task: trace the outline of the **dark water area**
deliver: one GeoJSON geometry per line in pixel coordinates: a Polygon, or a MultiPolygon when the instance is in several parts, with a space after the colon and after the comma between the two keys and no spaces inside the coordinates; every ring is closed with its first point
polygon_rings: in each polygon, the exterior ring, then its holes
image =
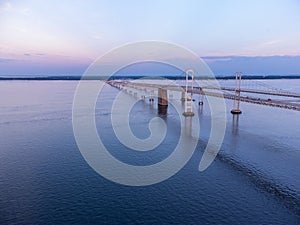
{"type": "MultiPolygon", "coordinates": [[[[300,224],[300,113],[296,111],[244,103],[241,104],[242,114],[237,117],[230,114],[233,102],[226,99],[227,120],[225,137],[219,153],[213,163],[203,173],[198,170],[200,160],[209,138],[211,126],[210,110],[206,101],[199,107],[195,101],[195,109],[200,121],[200,134],[197,147],[192,157],[180,171],[170,178],[162,182],[148,186],[135,187],[118,184],[106,179],[94,171],[83,158],[74,138],[72,122],[72,103],[78,81],[0,81],[0,132],[1,136],[0,159],[0,224],[300,224]]],[[[111,106],[115,97],[118,93],[118,89],[107,85],[98,100],[95,111],[95,117],[98,133],[113,156],[124,162],[134,165],[147,165],[159,162],[169,156],[176,145],[180,135],[178,114],[173,107],[169,106],[167,117],[162,117],[168,128],[164,141],[155,150],[143,153],[130,150],[119,142],[111,126],[111,106]]],[[[147,99],[136,103],[130,114],[130,125],[133,133],[140,138],[145,138],[149,135],[148,122],[157,115],[156,99],[152,106],[147,99]]],[[[300,80],[264,80],[267,84],[299,93],[300,80]]],[[[174,94],[174,101],[179,101],[180,95],[174,94]]]]}

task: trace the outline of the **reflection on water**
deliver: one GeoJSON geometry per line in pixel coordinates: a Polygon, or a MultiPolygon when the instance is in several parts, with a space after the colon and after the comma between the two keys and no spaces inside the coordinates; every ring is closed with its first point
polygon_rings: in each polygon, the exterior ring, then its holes
{"type": "Polygon", "coordinates": [[[192,117],[185,117],[184,120],[184,127],[185,135],[191,137],[192,137],[192,135],[193,121],[192,117]]]}
{"type": "MultiPolygon", "coordinates": [[[[171,178],[161,183],[146,187],[129,187],[113,183],[94,172],[85,161],[79,151],[74,138],[71,118],[73,97],[77,82],[47,81],[34,82],[10,81],[0,83],[0,131],[1,135],[0,168],[0,224],[44,224],[69,223],[149,224],[300,224],[300,178],[299,129],[300,125],[299,112],[242,103],[243,114],[232,116],[230,112],[232,101],[227,101],[227,130],[221,150],[213,164],[202,173],[197,170],[209,137],[211,120],[208,102],[204,101],[204,105],[200,107],[195,103],[200,123],[200,134],[196,151],[186,166],[171,178]]],[[[167,117],[161,117],[168,127],[166,137],[159,148],[146,153],[134,151],[123,146],[116,138],[114,131],[111,127],[111,119],[110,108],[118,90],[107,86],[96,106],[96,120],[98,132],[114,157],[133,165],[147,165],[159,162],[169,156],[176,145],[180,136],[179,113],[169,104],[167,117]]],[[[131,112],[130,125],[133,133],[141,139],[149,136],[148,121],[157,116],[157,100],[153,103],[146,99],[137,102],[131,112]]],[[[299,80],[271,81],[285,89],[284,85],[289,85],[290,90],[299,88],[299,80]]],[[[190,139],[194,139],[193,134],[194,125],[191,118],[185,118],[184,128],[190,139]]],[[[173,93],[173,97],[183,109],[184,105],[180,100],[180,94],[173,93]]]]}
{"type": "Polygon", "coordinates": [[[237,135],[238,133],[239,118],[240,115],[236,114],[233,114],[232,117],[232,133],[233,135],[237,135]]]}
{"type": "Polygon", "coordinates": [[[202,104],[198,106],[198,113],[201,115],[203,112],[203,104],[202,104]]]}

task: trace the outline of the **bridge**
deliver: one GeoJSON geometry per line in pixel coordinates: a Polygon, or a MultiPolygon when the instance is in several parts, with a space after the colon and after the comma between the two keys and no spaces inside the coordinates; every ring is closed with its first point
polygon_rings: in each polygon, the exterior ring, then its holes
{"type": "Polygon", "coordinates": [[[172,84],[164,84],[161,81],[160,84],[147,82],[147,80],[143,80],[143,82],[129,81],[108,81],[107,83],[114,87],[115,87],[135,96],[138,97],[138,91],[140,91],[140,98],[145,100],[148,92],[149,100],[150,102],[154,102],[154,97],[157,93],[158,114],[167,114],[168,99],[173,97],[171,93],[175,91],[177,92],[181,92],[181,99],[185,104],[185,108],[183,114],[185,116],[194,116],[193,108],[194,96],[198,94],[198,104],[203,105],[204,96],[210,96],[234,100],[233,108],[231,111],[232,114],[241,114],[242,112],[240,108],[240,102],[248,102],[248,103],[264,105],[268,106],[300,111],[300,93],[291,92],[270,86],[263,83],[262,82],[247,80],[247,82],[242,81],[242,72],[236,72],[235,87],[225,86],[219,86],[214,85],[208,80],[196,80],[199,82],[195,82],[194,77],[194,71],[190,69],[186,71],[185,84],[176,85],[172,84]],[[271,96],[278,96],[282,99],[271,99],[271,96]],[[199,83],[205,84],[199,87],[199,83]],[[170,93],[168,97],[168,92],[170,93]]]}

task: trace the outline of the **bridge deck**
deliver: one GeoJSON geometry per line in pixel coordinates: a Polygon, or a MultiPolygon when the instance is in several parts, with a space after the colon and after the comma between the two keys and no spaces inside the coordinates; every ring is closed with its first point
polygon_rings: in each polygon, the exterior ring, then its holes
{"type": "MultiPolygon", "coordinates": [[[[235,100],[235,93],[236,89],[231,87],[222,87],[204,86],[202,87],[197,87],[189,88],[188,91],[189,93],[198,94],[216,97],[222,97],[228,99],[235,100]],[[232,93],[225,93],[224,91],[234,92],[232,93]]],[[[137,82],[119,81],[108,81],[109,84],[113,86],[119,86],[131,88],[139,88],[155,90],[154,89],[162,88],[167,90],[174,91],[185,92],[185,86],[175,85],[159,84],[141,83],[137,82]]],[[[240,96],[239,100],[245,102],[282,108],[300,111],[300,104],[294,103],[288,101],[280,100],[271,100],[267,98],[258,98],[250,96],[240,96]]],[[[240,89],[239,92],[242,93],[251,93],[265,95],[271,95],[284,97],[299,98],[300,100],[300,93],[282,92],[268,91],[249,89],[240,89]]]]}

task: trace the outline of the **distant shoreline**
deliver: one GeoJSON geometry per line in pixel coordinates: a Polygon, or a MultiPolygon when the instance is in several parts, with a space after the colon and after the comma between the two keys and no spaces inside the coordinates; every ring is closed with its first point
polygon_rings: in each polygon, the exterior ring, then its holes
{"type": "MultiPolygon", "coordinates": [[[[0,81],[3,80],[82,80],[80,79],[87,80],[116,80],[123,79],[121,80],[128,79],[141,79],[139,78],[148,79],[162,79],[162,77],[166,79],[174,80],[178,80],[185,79],[185,76],[163,76],[159,77],[151,76],[153,77],[147,76],[143,76],[129,75],[127,76],[123,75],[121,76],[115,76],[107,77],[103,76],[87,77],[82,78],[82,76],[34,76],[36,77],[31,76],[25,77],[27,76],[10,76],[12,77],[6,76],[0,77],[0,81]]],[[[251,80],[252,79],[300,79],[300,75],[245,75],[241,78],[243,79],[247,79],[251,80]]],[[[224,80],[231,79],[235,79],[235,76],[216,76],[216,79],[224,80]]],[[[213,77],[206,76],[208,77],[203,76],[202,79],[210,79],[213,77]]]]}

